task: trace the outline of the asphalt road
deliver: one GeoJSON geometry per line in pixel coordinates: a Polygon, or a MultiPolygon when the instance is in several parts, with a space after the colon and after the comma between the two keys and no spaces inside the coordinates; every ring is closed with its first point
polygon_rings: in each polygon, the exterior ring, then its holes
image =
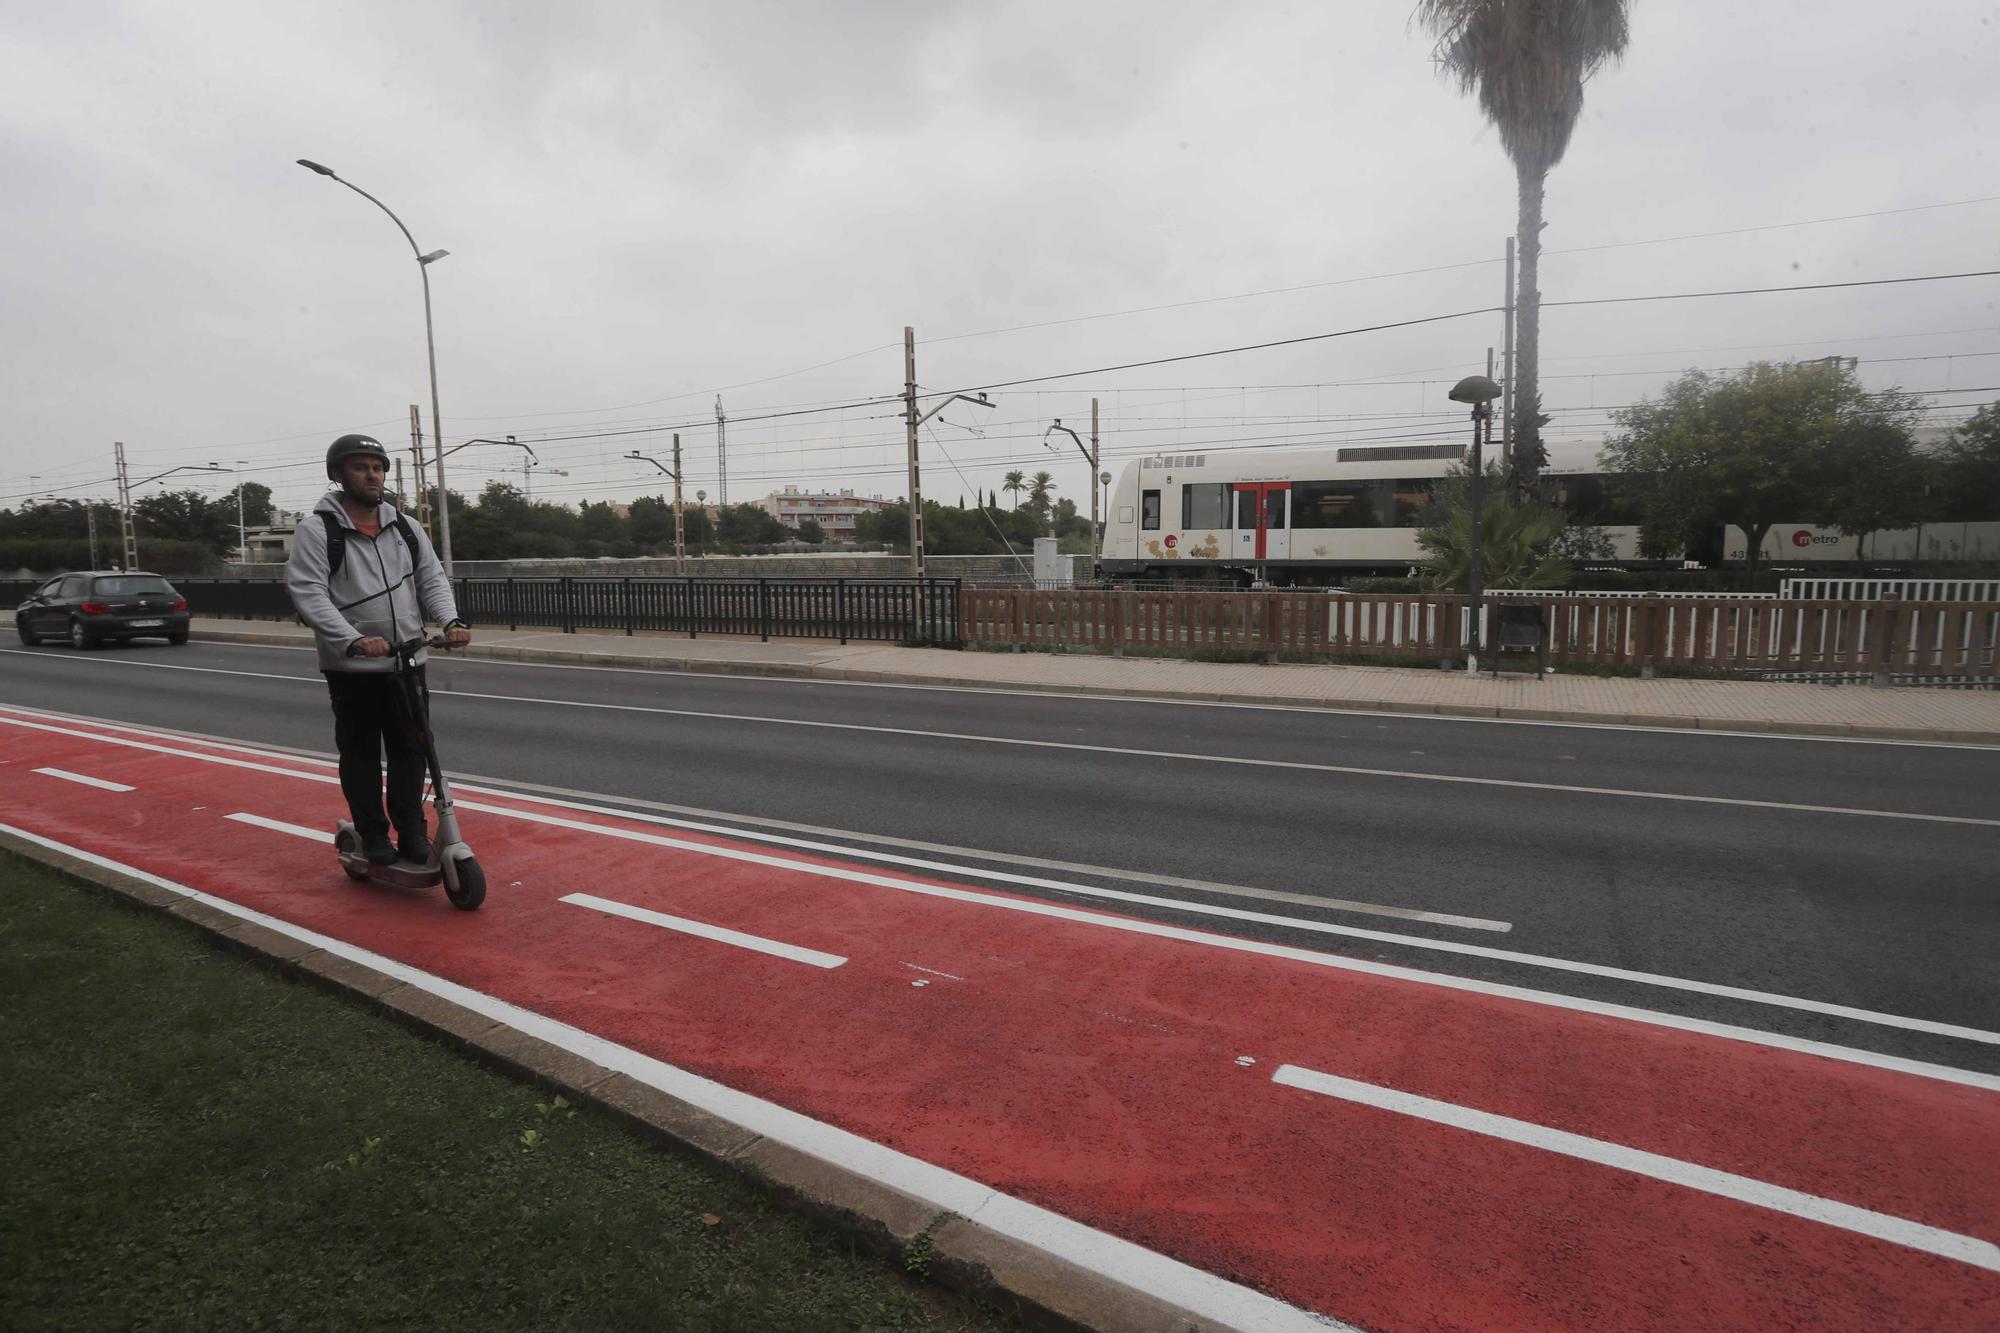
{"type": "MultiPolygon", "coordinates": [[[[763,834],[777,821],[810,826],[859,855],[905,854],[979,874],[1014,873],[1051,882],[999,886],[1269,940],[1778,1032],[1988,1072],[2000,1070],[2000,776],[2000,749],[1707,734],[539,666],[462,659],[432,665],[433,713],[449,771],[635,808],[694,810],[763,834]],[[1189,907],[1087,899],[1091,887],[1170,899],[1189,907]],[[1193,904],[1276,917],[1276,921],[1196,914],[1193,904]],[[1927,1023],[1978,1028],[1988,1039],[1923,1030],[1927,1023]],[[1578,971],[1576,964],[1654,974],[1653,980],[1578,971]],[[1714,993],[1718,986],[1772,993],[1764,1001],[1714,993]],[[1812,1005],[1850,1006],[1874,1017],[1819,1013],[1812,1005]],[[1488,928],[1410,916],[1450,913],[1488,928]]],[[[331,713],[309,652],[248,646],[135,644],[80,654],[65,647],[0,650],[0,702],[328,753],[331,713]]]]}

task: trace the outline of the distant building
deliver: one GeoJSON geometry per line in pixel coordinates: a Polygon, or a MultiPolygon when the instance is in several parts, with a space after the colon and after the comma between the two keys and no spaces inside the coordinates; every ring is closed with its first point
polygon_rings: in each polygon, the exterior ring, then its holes
{"type": "Polygon", "coordinates": [[[859,497],[851,489],[833,492],[802,492],[797,486],[786,486],[782,490],[768,495],[756,503],[788,528],[796,531],[806,519],[816,520],[830,542],[850,542],[856,540],[856,522],[861,514],[886,509],[894,502],[877,496],[859,497]]]}
{"type": "Polygon", "coordinates": [[[293,531],[305,518],[305,514],[279,510],[274,512],[273,517],[276,521],[269,526],[249,525],[244,530],[245,544],[238,556],[240,562],[250,564],[288,562],[291,552],[293,531]]]}

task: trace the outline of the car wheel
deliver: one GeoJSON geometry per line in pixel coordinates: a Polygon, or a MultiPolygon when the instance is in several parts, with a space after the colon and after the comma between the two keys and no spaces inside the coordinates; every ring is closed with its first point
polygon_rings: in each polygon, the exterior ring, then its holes
{"type": "Polygon", "coordinates": [[[73,647],[79,650],[87,650],[97,647],[98,639],[88,632],[80,619],[71,619],[69,638],[73,647]]]}
{"type": "Polygon", "coordinates": [[[29,629],[26,620],[22,618],[17,618],[16,627],[20,641],[27,646],[37,646],[40,642],[40,637],[29,629]]]}
{"type": "Polygon", "coordinates": [[[185,646],[189,640],[189,633],[183,630],[169,633],[167,637],[169,644],[176,646],[185,646]]]}

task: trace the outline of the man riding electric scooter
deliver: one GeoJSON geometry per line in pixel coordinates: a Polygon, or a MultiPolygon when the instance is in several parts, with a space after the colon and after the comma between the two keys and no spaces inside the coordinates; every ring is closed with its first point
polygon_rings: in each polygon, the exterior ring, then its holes
{"type": "Polygon", "coordinates": [[[458,617],[452,590],[426,534],[383,499],[390,456],[378,440],[351,433],[335,440],[325,456],[327,477],[338,484],[295,531],[286,582],[294,607],[315,635],[320,669],[326,677],[333,708],[340,780],[367,865],[387,867],[398,861],[426,863],[433,857],[421,799],[428,764],[427,694],[421,645],[426,617],[444,626],[443,645],[449,649],[469,644],[471,630],[458,617]],[[380,764],[387,750],[387,816],[380,764]],[[410,700],[426,715],[411,718],[410,700]]]}

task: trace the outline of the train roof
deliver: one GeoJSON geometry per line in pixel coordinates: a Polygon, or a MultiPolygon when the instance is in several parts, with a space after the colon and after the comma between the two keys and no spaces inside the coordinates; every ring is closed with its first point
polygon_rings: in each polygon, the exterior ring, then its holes
{"type": "MultiPolygon", "coordinates": [[[[1464,444],[1427,438],[1400,442],[1388,441],[1359,445],[1333,443],[1305,448],[1242,449],[1230,448],[1162,452],[1126,462],[1124,469],[1235,476],[1250,474],[1259,476],[1306,475],[1317,471],[1323,475],[1362,477],[1441,476],[1466,456],[1464,444]]],[[[1544,441],[1549,459],[1547,471],[1556,475],[1599,472],[1598,454],[1601,446],[1593,441],[1544,441]]]]}

